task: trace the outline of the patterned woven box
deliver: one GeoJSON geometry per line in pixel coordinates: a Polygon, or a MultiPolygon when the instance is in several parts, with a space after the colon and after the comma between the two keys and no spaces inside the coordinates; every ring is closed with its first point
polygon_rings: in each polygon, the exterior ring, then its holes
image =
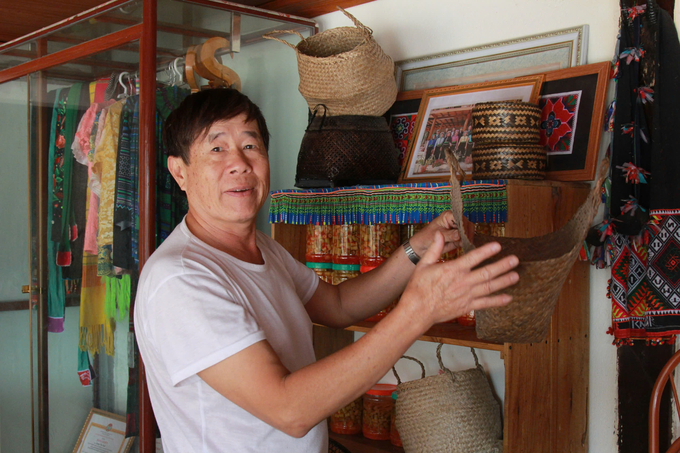
{"type": "Polygon", "coordinates": [[[520,102],[501,101],[503,102],[485,102],[476,104],[472,111],[472,139],[475,144],[504,143],[537,143],[540,139],[540,129],[541,109],[535,104],[520,102]]]}
{"type": "Polygon", "coordinates": [[[542,145],[534,144],[527,144],[501,143],[499,144],[489,144],[475,145],[472,151],[473,169],[473,179],[519,179],[540,180],[544,179],[547,165],[547,154],[545,149],[542,145]]]}

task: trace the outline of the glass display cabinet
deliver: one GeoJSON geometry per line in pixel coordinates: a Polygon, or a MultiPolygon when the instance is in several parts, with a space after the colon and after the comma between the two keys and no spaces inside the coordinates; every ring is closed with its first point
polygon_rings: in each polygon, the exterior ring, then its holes
{"type": "MultiPolygon", "coordinates": [[[[4,360],[13,360],[12,367],[3,365],[0,437],[3,451],[72,451],[91,408],[127,416],[128,428],[139,439],[134,448],[147,453],[155,451],[156,429],[145,386],[143,365],[137,363],[129,311],[137,273],[186,208],[164,166],[164,153],[158,130],[170,110],[192,89],[223,85],[238,86],[261,107],[270,122],[272,169],[272,189],[283,188],[283,175],[292,173],[290,160],[276,150],[289,149],[303,134],[308,109],[297,91],[298,79],[295,55],[284,46],[261,37],[272,30],[296,30],[306,37],[316,32],[315,21],[218,0],[113,0],[0,47],[0,115],[5,163],[2,182],[3,222],[8,245],[1,254],[5,288],[0,295],[0,327],[4,360]],[[288,134],[291,124],[299,126],[299,132],[288,134]]],[[[267,229],[265,217],[258,223],[267,229]]]]}

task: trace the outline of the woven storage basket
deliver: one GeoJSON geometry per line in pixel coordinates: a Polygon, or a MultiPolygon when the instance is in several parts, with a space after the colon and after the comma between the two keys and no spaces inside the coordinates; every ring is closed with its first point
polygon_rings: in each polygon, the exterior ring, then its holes
{"type": "Polygon", "coordinates": [[[476,367],[468,370],[453,372],[443,365],[441,357],[441,343],[437,348],[437,356],[441,370],[440,375],[425,377],[424,365],[416,359],[406,356],[402,357],[418,362],[422,369],[422,379],[402,383],[394,368],[393,372],[397,378],[396,425],[406,453],[502,453],[502,428],[500,407],[492,392],[485,372],[472,348],[476,367]]]}
{"type": "Polygon", "coordinates": [[[396,182],[399,172],[398,153],[391,133],[384,117],[350,115],[333,117],[316,116],[317,109],[303,137],[297,163],[295,186],[302,188],[346,186],[360,184],[391,184],[396,182]]]}
{"type": "Polygon", "coordinates": [[[473,166],[472,179],[524,179],[537,180],[544,179],[547,166],[547,154],[545,148],[538,144],[500,143],[488,144],[475,144],[472,153],[473,166]]]}
{"type": "Polygon", "coordinates": [[[481,144],[492,143],[538,143],[540,139],[540,128],[541,110],[537,105],[523,102],[500,101],[502,102],[485,102],[476,104],[472,111],[472,139],[476,146],[481,144]]]}
{"type": "MultiPolygon", "coordinates": [[[[571,219],[557,231],[543,236],[527,238],[494,237],[474,234],[474,245],[470,241],[463,230],[459,230],[463,250],[467,252],[486,243],[495,241],[501,244],[502,248],[501,252],[493,257],[494,261],[502,257],[514,254],[519,258],[519,265],[516,270],[520,275],[519,283],[502,291],[513,296],[512,302],[505,306],[475,311],[477,337],[481,339],[498,342],[529,343],[542,341],[547,335],[550,325],[551,317],[562,287],[576,259],[601,201],[601,188],[609,165],[608,158],[600,163],[598,179],[588,197],[571,219]]],[[[462,202],[459,182],[456,176],[456,171],[461,172],[456,159],[449,152],[448,159],[451,170],[451,205],[455,221],[459,226],[462,221],[462,202]]]]}
{"type": "Polygon", "coordinates": [[[355,115],[381,116],[390,108],[396,99],[397,89],[394,73],[394,64],[392,60],[373,39],[372,30],[362,24],[348,12],[338,7],[357,27],[337,27],[306,38],[294,30],[284,30],[267,33],[263,37],[284,43],[296,51],[300,78],[299,90],[312,111],[318,103],[326,105],[330,116],[355,115]],[[296,34],[302,39],[296,46],[273,35],[279,33],[296,34]]]}

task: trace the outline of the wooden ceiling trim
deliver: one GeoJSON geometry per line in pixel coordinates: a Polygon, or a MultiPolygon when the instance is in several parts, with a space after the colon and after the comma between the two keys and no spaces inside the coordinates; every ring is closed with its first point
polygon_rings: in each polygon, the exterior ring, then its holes
{"type": "Polygon", "coordinates": [[[268,9],[289,14],[297,15],[302,17],[313,18],[325,14],[337,11],[337,6],[348,8],[370,2],[374,0],[272,0],[260,5],[261,8],[268,9]]]}

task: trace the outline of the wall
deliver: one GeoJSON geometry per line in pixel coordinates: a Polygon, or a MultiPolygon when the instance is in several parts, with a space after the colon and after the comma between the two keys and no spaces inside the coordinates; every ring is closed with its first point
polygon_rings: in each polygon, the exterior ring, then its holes
{"type": "MultiPolygon", "coordinates": [[[[564,0],[547,1],[541,0],[480,0],[469,2],[458,0],[420,0],[416,3],[406,0],[378,0],[348,10],[361,21],[373,29],[375,38],[392,58],[397,61],[521,37],[585,24],[589,26],[588,63],[612,60],[615,49],[619,14],[618,1],[564,0]]],[[[589,424],[589,445],[592,452],[617,452],[617,420],[616,351],[611,338],[605,333],[610,324],[610,304],[604,293],[609,272],[591,270],[591,328],[589,424]]],[[[483,351],[479,358],[490,373],[496,393],[502,398],[504,394],[504,369],[498,353],[483,351]]],[[[444,362],[452,369],[464,369],[472,366],[473,362],[468,349],[450,346],[444,349],[444,362]]],[[[429,374],[439,369],[434,354],[434,344],[419,342],[406,353],[424,360],[429,374]]],[[[333,13],[317,18],[322,30],[334,27],[352,25],[341,13],[333,13]]],[[[419,377],[411,364],[399,364],[401,379],[413,379],[419,377]]],[[[391,372],[382,379],[386,382],[395,382],[391,372]]]]}

